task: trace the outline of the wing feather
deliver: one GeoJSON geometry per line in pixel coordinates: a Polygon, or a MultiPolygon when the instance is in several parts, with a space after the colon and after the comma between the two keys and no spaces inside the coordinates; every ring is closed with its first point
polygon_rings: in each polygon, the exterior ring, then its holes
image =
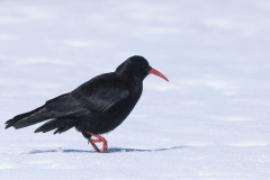
{"type": "Polygon", "coordinates": [[[125,83],[120,80],[119,79],[115,74],[109,73],[108,73],[95,78],[88,82],[87,82],[72,92],[72,96],[78,100],[85,108],[93,112],[105,112],[119,103],[124,101],[129,97],[130,93],[129,89],[125,83]],[[108,77],[109,74],[109,79],[108,77]]]}

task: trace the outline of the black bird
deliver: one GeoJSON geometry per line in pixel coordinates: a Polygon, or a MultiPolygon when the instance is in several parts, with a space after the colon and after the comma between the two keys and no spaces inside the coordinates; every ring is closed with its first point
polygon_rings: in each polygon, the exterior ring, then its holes
{"type": "Polygon", "coordinates": [[[88,139],[91,144],[97,152],[107,152],[107,143],[106,139],[99,135],[111,131],[123,122],[132,110],[141,96],[143,88],[143,81],[148,74],[154,74],[168,81],[168,80],[162,73],[151,67],[144,57],[135,55],[129,58],[120,65],[117,68],[115,72],[108,73],[97,76],[83,84],[71,92],[59,96],[53,99],[49,100],[42,106],[29,112],[18,115],[6,122],[6,128],[13,127],[16,129],[22,128],[42,122],[47,121],[35,131],[36,133],[41,132],[45,133],[54,129],[54,134],[58,133],[62,133],[74,127],[83,134],[84,137],[88,139]],[[99,148],[95,143],[101,143],[101,148],[99,148]]]}

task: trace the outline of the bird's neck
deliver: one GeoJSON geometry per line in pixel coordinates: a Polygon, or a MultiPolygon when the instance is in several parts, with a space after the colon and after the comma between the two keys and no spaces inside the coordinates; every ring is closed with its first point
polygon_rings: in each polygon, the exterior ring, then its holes
{"type": "Polygon", "coordinates": [[[122,71],[124,72],[116,72],[117,74],[121,79],[129,84],[133,85],[137,85],[142,84],[142,83],[144,79],[144,77],[133,75],[135,74],[131,74],[127,72],[122,71]]]}

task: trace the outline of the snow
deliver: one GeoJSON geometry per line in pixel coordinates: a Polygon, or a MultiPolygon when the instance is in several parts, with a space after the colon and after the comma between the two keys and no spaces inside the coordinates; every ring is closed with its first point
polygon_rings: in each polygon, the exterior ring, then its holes
{"type": "Polygon", "coordinates": [[[141,0],[131,1],[118,0],[90,1],[85,0],[9,1],[1,0],[0,5],[0,110],[1,117],[0,130],[0,179],[44,180],[51,179],[132,180],[167,179],[171,180],[188,179],[225,180],[270,179],[270,120],[270,86],[269,82],[270,58],[269,50],[270,42],[269,31],[270,3],[266,0],[240,0],[236,1],[212,0],[199,1],[193,0],[145,1],[141,0]],[[112,71],[125,59],[134,54],[144,55],[153,66],[168,76],[169,83],[150,75],[144,82],[144,94],[135,109],[125,122],[114,131],[105,135],[109,142],[109,153],[103,154],[95,153],[82,136],[74,130],[61,135],[43,134],[33,134],[35,126],[16,131],[12,129],[4,130],[4,122],[15,115],[32,109],[41,105],[47,100],[63,93],[70,91],[97,74],[112,71]]]}

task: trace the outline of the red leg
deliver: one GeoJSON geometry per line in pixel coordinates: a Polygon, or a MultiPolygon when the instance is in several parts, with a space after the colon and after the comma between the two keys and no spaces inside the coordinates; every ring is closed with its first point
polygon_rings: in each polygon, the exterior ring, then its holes
{"type": "Polygon", "coordinates": [[[95,151],[100,152],[100,151],[96,145],[91,138],[90,140],[89,138],[89,143],[92,145],[95,150],[95,151]]]}
{"type": "Polygon", "coordinates": [[[90,142],[91,144],[96,151],[99,152],[103,153],[107,152],[108,147],[107,142],[105,138],[99,135],[94,134],[89,132],[86,133],[92,136],[91,137],[89,140],[89,144],[90,142]],[[96,144],[97,143],[98,143],[101,142],[102,144],[101,149],[98,148],[96,144]],[[93,136],[96,139],[92,139],[93,136]]]}

